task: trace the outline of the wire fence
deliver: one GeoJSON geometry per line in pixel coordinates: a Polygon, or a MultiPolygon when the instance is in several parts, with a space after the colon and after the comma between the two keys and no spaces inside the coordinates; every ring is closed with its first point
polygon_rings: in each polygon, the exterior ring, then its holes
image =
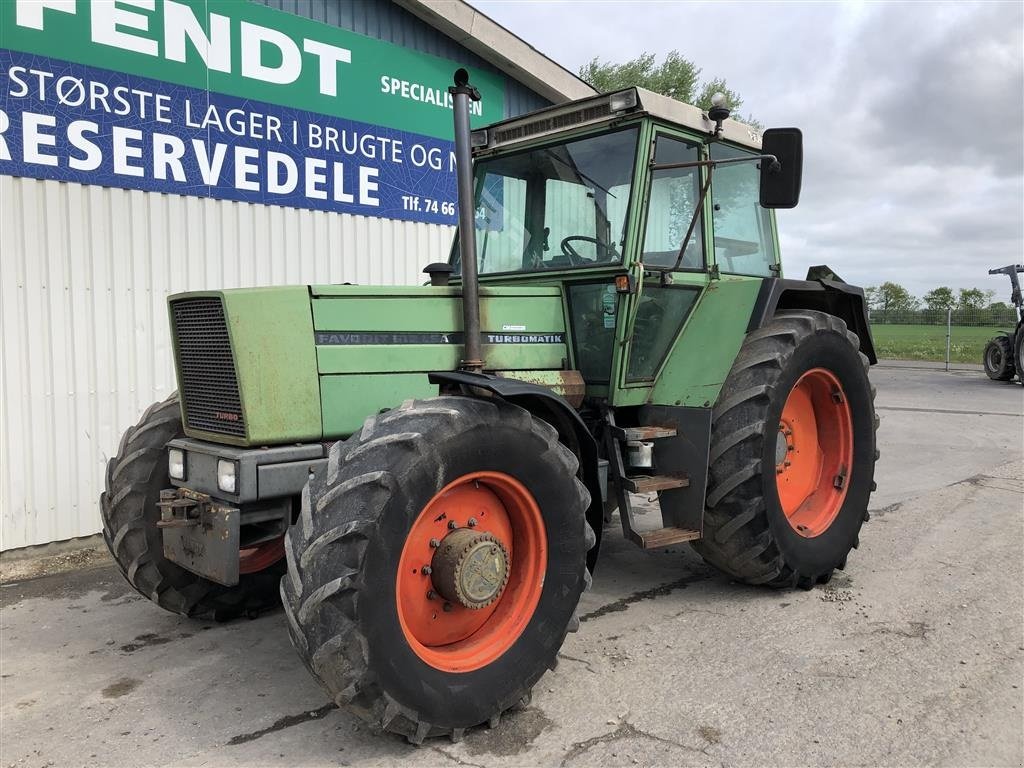
{"type": "Polygon", "coordinates": [[[892,310],[874,309],[869,312],[876,349],[879,358],[888,359],[945,362],[947,370],[951,364],[981,364],[985,346],[990,338],[1002,331],[1012,331],[1019,320],[1014,307],[971,308],[940,310],[892,310]]]}
{"type": "Polygon", "coordinates": [[[872,324],[885,325],[948,325],[967,327],[988,327],[1015,326],[1018,318],[1015,309],[1011,306],[1004,305],[984,308],[970,308],[901,310],[870,309],[870,319],[872,324]]]}

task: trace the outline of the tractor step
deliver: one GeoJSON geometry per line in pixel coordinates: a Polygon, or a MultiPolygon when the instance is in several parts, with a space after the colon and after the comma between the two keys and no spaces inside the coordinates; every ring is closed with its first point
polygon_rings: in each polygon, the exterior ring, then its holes
{"type": "Polygon", "coordinates": [[[621,441],[647,441],[664,438],[674,437],[677,433],[675,427],[663,426],[620,427],[616,426],[611,428],[612,433],[615,438],[621,441]]]}
{"type": "Polygon", "coordinates": [[[682,472],[658,474],[656,466],[648,470],[651,474],[628,474],[624,454],[630,443],[653,441],[662,438],[673,438],[677,436],[676,426],[654,425],[623,427],[616,425],[613,412],[606,409],[604,413],[607,425],[604,436],[609,465],[609,474],[615,488],[616,502],[624,535],[626,539],[646,549],[663,547],[701,538],[700,530],[680,526],[678,521],[661,509],[662,529],[645,531],[637,530],[630,494],[657,494],[653,500],[661,508],[662,500],[661,492],[673,493],[677,489],[684,489],[690,487],[690,478],[682,472]]]}
{"type": "Polygon", "coordinates": [[[689,478],[670,475],[654,475],[652,476],[626,476],[621,478],[623,487],[630,492],[642,494],[678,488],[689,487],[689,478]]]}
{"type": "Polygon", "coordinates": [[[655,530],[639,532],[642,542],[642,546],[646,549],[654,549],[695,540],[701,538],[701,534],[697,531],[681,528],[667,527],[655,530]]]}

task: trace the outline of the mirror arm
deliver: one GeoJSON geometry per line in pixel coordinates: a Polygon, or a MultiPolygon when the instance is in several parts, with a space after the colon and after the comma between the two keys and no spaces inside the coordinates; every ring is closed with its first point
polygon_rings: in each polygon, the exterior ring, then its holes
{"type": "Polygon", "coordinates": [[[701,189],[694,213],[683,241],[675,263],[672,268],[674,270],[678,269],[684,256],[685,252],[703,208],[704,202],[711,183],[714,165],[708,165],[708,171],[706,180],[701,189]]]}
{"type": "Polygon", "coordinates": [[[680,169],[696,167],[704,167],[713,168],[721,165],[725,165],[764,160],[769,160],[772,164],[772,168],[777,165],[782,168],[776,156],[771,154],[763,154],[761,155],[752,155],[748,157],[733,158],[718,160],[712,160],[696,161],[676,163],[651,163],[649,167],[653,171],[680,169]]]}

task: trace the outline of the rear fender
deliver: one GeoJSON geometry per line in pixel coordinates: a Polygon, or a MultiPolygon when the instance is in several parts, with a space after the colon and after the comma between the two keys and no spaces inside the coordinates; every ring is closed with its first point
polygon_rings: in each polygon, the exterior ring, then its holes
{"type": "Polygon", "coordinates": [[[796,309],[815,310],[833,315],[842,319],[850,330],[857,334],[860,341],[860,350],[873,365],[877,362],[863,289],[848,284],[837,279],[824,279],[803,281],[778,278],[768,278],[763,281],[747,329],[748,333],[767,324],[779,310],[796,309]]]}
{"type": "Polygon", "coordinates": [[[476,388],[485,390],[525,409],[535,416],[549,423],[558,431],[560,441],[576,454],[580,463],[581,478],[591,497],[591,502],[586,514],[587,520],[596,537],[595,544],[588,553],[588,569],[593,572],[598,556],[603,526],[602,490],[599,473],[597,444],[586,425],[575,409],[563,398],[543,386],[487,374],[458,371],[429,373],[429,381],[434,384],[476,388]]]}

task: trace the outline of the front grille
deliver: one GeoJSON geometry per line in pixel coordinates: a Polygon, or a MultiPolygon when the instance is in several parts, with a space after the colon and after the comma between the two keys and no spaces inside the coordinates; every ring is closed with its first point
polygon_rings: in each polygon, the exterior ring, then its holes
{"type": "Polygon", "coordinates": [[[241,406],[237,376],[222,301],[219,297],[198,297],[174,300],[171,305],[174,336],[176,340],[182,403],[188,429],[242,437],[246,435],[245,421],[241,406]]]}

